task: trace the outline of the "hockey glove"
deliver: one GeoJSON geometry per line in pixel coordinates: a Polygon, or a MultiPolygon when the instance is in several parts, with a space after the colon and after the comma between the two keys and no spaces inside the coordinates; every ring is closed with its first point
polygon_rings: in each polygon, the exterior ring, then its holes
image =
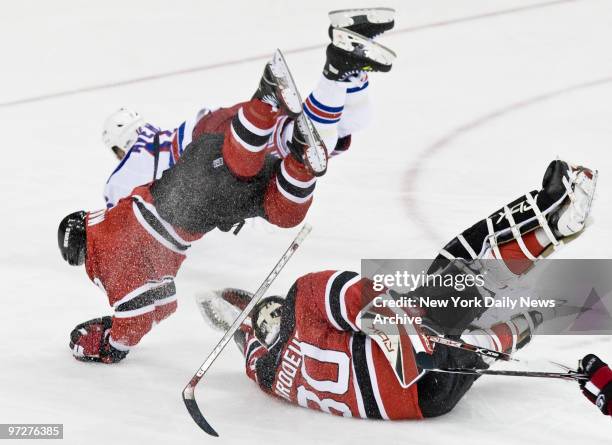
{"type": "Polygon", "coordinates": [[[128,351],[121,351],[113,347],[109,342],[110,332],[112,325],[112,319],[109,315],[104,317],[93,319],[76,326],[71,333],[71,339],[69,346],[73,355],[77,360],[99,362],[110,364],[119,362],[127,356],[128,351]]]}
{"type": "Polygon", "coordinates": [[[608,365],[599,358],[593,354],[588,354],[581,360],[579,371],[587,375],[590,380],[581,382],[580,386],[584,395],[593,403],[597,406],[604,415],[612,416],[612,371],[608,365]]]}

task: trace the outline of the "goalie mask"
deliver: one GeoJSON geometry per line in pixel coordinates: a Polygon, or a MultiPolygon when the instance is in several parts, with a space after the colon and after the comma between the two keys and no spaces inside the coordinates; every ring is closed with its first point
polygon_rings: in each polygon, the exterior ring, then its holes
{"type": "Polygon", "coordinates": [[[253,310],[251,319],[256,338],[264,345],[268,348],[274,345],[279,336],[281,323],[282,308],[285,300],[278,296],[270,296],[260,301],[253,310]]]}

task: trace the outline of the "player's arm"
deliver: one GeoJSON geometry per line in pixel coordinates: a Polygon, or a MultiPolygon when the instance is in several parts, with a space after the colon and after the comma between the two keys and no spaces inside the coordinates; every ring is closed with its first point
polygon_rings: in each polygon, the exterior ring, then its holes
{"type": "Polygon", "coordinates": [[[324,271],[306,275],[297,280],[297,298],[307,300],[302,304],[296,303],[296,306],[307,308],[311,316],[323,321],[340,331],[360,331],[358,320],[363,309],[370,304],[373,299],[380,294],[385,293],[386,289],[379,291],[374,290],[374,285],[372,281],[361,277],[358,273],[350,271],[324,271]]]}
{"type": "Polygon", "coordinates": [[[235,335],[235,340],[245,359],[245,372],[250,379],[258,383],[257,366],[258,360],[268,353],[267,349],[259,341],[256,337],[251,327],[245,324],[243,324],[240,329],[235,335]]]}

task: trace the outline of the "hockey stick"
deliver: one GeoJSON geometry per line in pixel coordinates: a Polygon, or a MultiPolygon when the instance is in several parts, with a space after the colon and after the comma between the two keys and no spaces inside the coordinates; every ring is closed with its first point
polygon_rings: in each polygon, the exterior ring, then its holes
{"type": "Polygon", "coordinates": [[[426,335],[427,339],[433,343],[439,344],[468,351],[498,360],[507,361],[519,361],[518,359],[512,358],[510,354],[493,350],[463,342],[454,340],[448,338],[436,336],[426,335]]]}
{"type": "Polygon", "coordinates": [[[218,433],[214,430],[204,417],[195,400],[194,392],[196,386],[213,363],[239,328],[243,321],[247,318],[254,307],[263,296],[305,238],[310,232],[312,228],[309,224],[305,224],[282,256],[260,286],[249,303],[244,309],[206,359],[184,389],[182,393],[183,400],[189,413],[198,426],[208,434],[218,437],[218,433]]]}
{"type": "Polygon", "coordinates": [[[584,374],[578,373],[577,371],[569,370],[563,373],[553,372],[527,371],[515,371],[497,370],[465,368],[436,368],[428,371],[448,373],[479,375],[493,375],[506,376],[529,377],[551,378],[578,381],[584,381],[590,379],[584,374]]]}
{"type": "MultiPolygon", "coordinates": [[[[448,373],[483,375],[519,376],[528,377],[536,377],[551,378],[580,381],[589,379],[586,375],[581,374],[562,364],[551,362],[567,371],[562,373],[550,372],[528,371],[513,371],[467,368],[439,368],[429,369],[429,371],[448,373]]],[[[509,361],[519,361],[518,359],[512,358],[510,354],[492,350],[474,345],[442,337],[434,336],[426,336],[433,343],[441,344],[471,352],[498,360],[509,361]]]]}

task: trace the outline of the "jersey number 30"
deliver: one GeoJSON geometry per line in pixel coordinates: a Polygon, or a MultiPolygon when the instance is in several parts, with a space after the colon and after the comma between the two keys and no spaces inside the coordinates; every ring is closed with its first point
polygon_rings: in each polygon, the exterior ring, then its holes
{"type": "MultiPolygon", "coordinates": [[[[326,392],[339,395],[344,395],[348,391],[350,376],[350,360],[347,354],[343,352],[332,350],[325,350],[301,341],[301,352],[303,357],[301,369],[302,376],[311,388],[320,392],[326,392]],[[312,359],[322,364],[329,364],[337,366],[337,380],[318,380],[309,375],[306,363],[308,358],[312,359]]],[[[309,401],[318,405],[321,410],[331,414],[340,414],[345,417],[353,417],[350,408],[345,404],[330,398],[321,399],[313,392],[301,385],[297,389],[297,401],[300,406],[307,407],[309,401]]]]}

